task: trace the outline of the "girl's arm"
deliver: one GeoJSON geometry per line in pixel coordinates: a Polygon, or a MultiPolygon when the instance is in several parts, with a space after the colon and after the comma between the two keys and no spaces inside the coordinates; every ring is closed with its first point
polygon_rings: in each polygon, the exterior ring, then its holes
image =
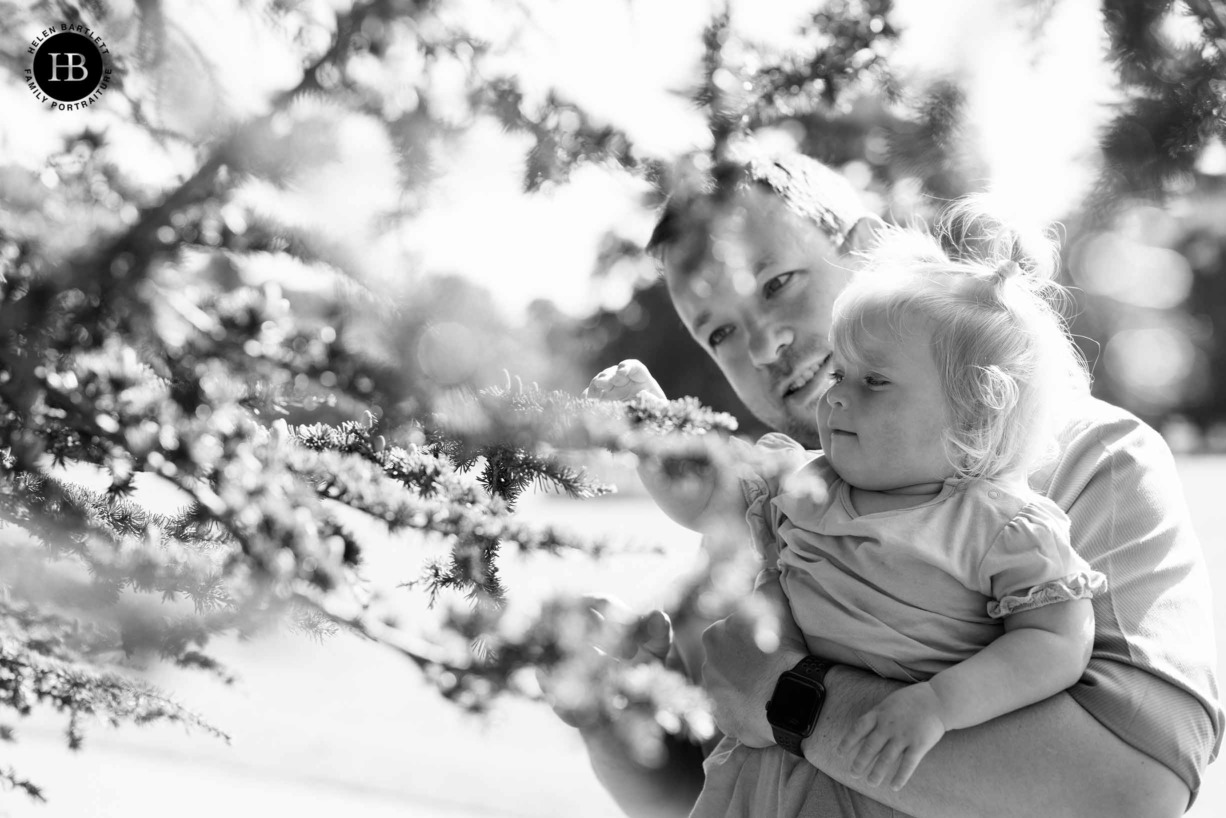
{"type": "Polygon", "coordinates": [[[969,727],[1042,700],[1076,683],[1088,664],[1093,643],[1094,619],[1091,600],[1079,599],[1014,613],[1004,619],[1006,633],[975,655],[922,683],[899,689],[858,719],[838,747],[842,754],[856,753],[850,769],[854,777],[866,776],[869,783],[877,786],[890,777],[892,789],[902,788],[922,759],[947,730],[969,727]]]}
{"type": "Polygon", "coordinates": [[[971,658],[934,676],[929,682],[942,704],[942,713],[947,729],[958,729],[975,725],[1049,697],[1075,684],[1088,665],[1094,639],[1094,615],[1090,599],[1079,599],[1012,614],[1004,619],[1005,634],[971,658]]]}

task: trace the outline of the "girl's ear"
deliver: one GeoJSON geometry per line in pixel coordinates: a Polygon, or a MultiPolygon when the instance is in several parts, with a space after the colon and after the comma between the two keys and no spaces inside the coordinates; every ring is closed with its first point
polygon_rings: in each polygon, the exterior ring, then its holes
{"type": "Polygon", "coordinates": [[[878,242],[887,227],[886,223],[875,215],[870,214],[860,218],[848,233],[842,251],[846,253],[861,253],[871,251],[878,242]]]}

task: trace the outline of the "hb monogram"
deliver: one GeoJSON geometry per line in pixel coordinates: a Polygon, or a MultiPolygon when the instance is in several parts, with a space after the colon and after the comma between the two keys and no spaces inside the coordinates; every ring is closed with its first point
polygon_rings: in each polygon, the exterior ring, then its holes
{"type": "Polygon", "coordinates": [[[48,54],[51,58],[51,74],[48,80],[53,82],[64,81],[75,82],[85,80],[88,75],[85,54],[74,52],[66,53],[58,52],[48,54]],[[66,68],[68,76],[63,79],[59,78],[59,69],[62,67],[66,68]],[[67,58],[64,63],[59,62],[61,57],[67,58]],[[78,77],[77,70],[81,71],[78,77]]]}

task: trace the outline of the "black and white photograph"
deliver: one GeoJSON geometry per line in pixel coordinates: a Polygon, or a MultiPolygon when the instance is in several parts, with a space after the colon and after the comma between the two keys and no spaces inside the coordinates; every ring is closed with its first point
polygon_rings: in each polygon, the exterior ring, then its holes
{"type": "Polygon", "coordinates": [[[15,818],[335,818],[1216,818],[1226,814],[1221,660],[1226,637],[1226,3],[1216,0],[0,0],[0,816],[15,818]]]}

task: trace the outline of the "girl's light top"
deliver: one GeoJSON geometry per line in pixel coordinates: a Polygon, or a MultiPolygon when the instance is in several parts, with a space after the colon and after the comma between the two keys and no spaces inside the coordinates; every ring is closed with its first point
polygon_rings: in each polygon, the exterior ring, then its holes
{"type": "MultiPolygon", "coordinates": [[[[749,518],[754,546],[769,562],[775,560],[794,616],[813,652],[862,666],[888,678],[917,682],[966,659],[1003,634],[1003,616],[1066,600],[1089,598],[1106,587],[1106,578],[1087,564],[1069,545],[1069,520],[1055,504],[1024,487],[1016,489],[994,480],[946,481],[939,494],[917,506],[861,516],[852,506],[850,486],[840,479],[823,455],[818,454],[782,480],[777,491],[761,476],[743,483],[750,506],[749,518]]],[[[800,451],[800,445],[782,435],[769,435],[759,444],[759,448],[800,451]]]]}

